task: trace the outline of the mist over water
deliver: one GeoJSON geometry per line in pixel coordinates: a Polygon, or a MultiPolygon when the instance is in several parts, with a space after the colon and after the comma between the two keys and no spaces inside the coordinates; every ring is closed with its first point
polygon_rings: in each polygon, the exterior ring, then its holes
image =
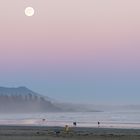
{"type": "Polygon", "coordinates": [[[98,127],[97,121],[98,122],[100,122],[100,127],[119,128],[140,128],[140,110],[139,112],[140,105],[106,105],[84,104],[62,103],[55,101],[54,101],[47,97],[39,94],[25,87],[10,88],[0,87],[0,125],[18,125],[45,126],[64,126],[66,125],[73,126],[73,122],[77,122],[77,126],[80,127],[98,127]]]}
{"type": "Polygon", "coordinates": [[[97,122],[100,121],[100,127],[115,128],[140,128],[140,111],[134,111],[130,110],[132,111],[114,111],[94,112],[69,112],[53,113],[43,113],[23,114],[1,114],[0,117],[0,125],[20,125],[43,126],[64,126],[66,125],[73,126],[73,122],[77,122],[77,127],[98,127],[97,122]],[[42,120],[45,119],[44,121],[42,120]]]}

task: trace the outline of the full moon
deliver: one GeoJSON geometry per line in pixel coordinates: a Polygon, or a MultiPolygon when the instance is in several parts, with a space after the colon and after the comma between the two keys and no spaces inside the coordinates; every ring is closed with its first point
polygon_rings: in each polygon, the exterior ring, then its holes
{"type": "Polygon", "coordinates": [[[25,15],[28,16],[33,16],[34,14],[34,9],[31,7],[27,7],[25,10],[25,15]]]}

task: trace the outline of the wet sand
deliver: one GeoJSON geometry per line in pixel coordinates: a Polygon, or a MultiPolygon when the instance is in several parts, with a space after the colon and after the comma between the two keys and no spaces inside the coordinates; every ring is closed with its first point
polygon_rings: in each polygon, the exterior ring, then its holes
{"type": "Polygon", "coordinates": [[[67,132],[65,132],[63,127],[45,127],[27,126],[0,126],[0,140],[140,140],[140,129],[125,129],[99,128],[78,128],[80,127],[73,128],[69,128],[71,129],[67,132]]]}

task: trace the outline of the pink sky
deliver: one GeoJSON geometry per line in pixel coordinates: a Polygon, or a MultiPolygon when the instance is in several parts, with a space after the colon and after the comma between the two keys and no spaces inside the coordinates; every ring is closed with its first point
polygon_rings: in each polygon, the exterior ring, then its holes
{"type": "Polygon", "coordinates": [[[17,73],[24,72],[44,75],[48,72],[54,75],[59,71],[60,72],[72,71],[73,73],[82,71],[90,75],[94,75],[94,72],[99,75],[109,73],[113,73],[117,71],[121,73],[138,73],[140,69],[140,54],[140,4],[140,0],[115,0],[117,1],[109,0],[68,0],[70,1],[62,0],[29,0],[31,1],[23,0],[2,0],[0,7],[0,22],[1,20],[0,29],[0,58],[1,70],[5,75],[9,72],[17,73]],[[35,15],[32,17],[26,17],[24,14],[24,9],[28,6],[32,6],[35,10],[35,15]]]}

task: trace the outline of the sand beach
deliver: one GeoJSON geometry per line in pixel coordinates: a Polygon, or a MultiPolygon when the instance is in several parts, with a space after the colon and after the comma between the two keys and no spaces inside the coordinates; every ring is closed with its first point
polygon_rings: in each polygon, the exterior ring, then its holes
{"type": "Polygon", "coordinates": [[[140,129],[124,129],[106,128],[90,128],[78,127],[74,127],[70,128],[68,132],[65,131],[64,127],[47,127],[29,126],[0,126],[0,140],[139,140],[140,138],[140,129]]]}

